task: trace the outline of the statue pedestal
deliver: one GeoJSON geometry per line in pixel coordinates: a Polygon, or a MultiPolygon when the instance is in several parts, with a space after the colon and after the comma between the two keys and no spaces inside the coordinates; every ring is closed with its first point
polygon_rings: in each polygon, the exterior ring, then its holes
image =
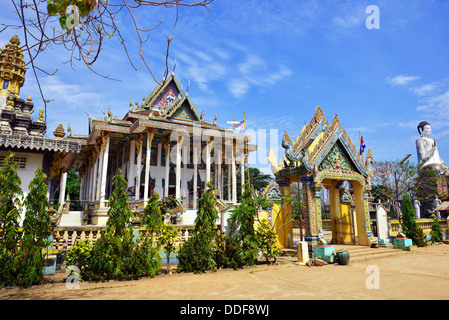
{"type": "Polygon", "coordinates": [[[333,263],[334,262],[335,254],[335,250],[333,246],[323,245],[317,245],[313,247],[313,257],[316,258],[320,256],[321,260],[325,261],[329,263],[333,263]]]}
{"type": "Polygon", "coordinates": [[[394,241],[394,247],[395,249],[399,249],[406,250],[408,246],[409,247],[413,246],[413,244],[412,239],[406,238],[396,238],[394,241]]]}

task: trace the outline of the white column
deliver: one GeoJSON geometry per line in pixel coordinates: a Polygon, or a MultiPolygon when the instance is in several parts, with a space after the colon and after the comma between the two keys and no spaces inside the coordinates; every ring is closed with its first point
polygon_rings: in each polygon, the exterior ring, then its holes
{"type": "Polygon", "coordinates": [[[178,139],[176,147],[176,196],[175,194],[176,199],[177,199],[181,198],[181,147],[183,139],[183,137],[179,136],[178,139]]]}
{"type": "Polygon", "coordinates": [[[134,186],[135,182],[134,180],[135,176],[135,153],[136,145],[135,140],[132,140],[130,144],[130,155],[129,164],[130,162],[128,177],[128,188],[134,186]]]}
{"type": "Polygon", "coordinates": [[[65,199],[67,175],[67,172],[64,172],[61,177],[59,194],[59,198],[58,203],[59,203],[59,207],[64,203],[65,199]]]}
{"type": "Polygon", "coordinates": [[[227,176],[227,180],[228,186],[227,184],[228,192],[228,196],[227,200],[230,201],[232,200],[231,187],[231,173],[232,167],[231,169],[231,164],[228,165],[227,176]]]}
{"type": "Polygon", "coordinates": [[[170,144],[168,143],[167,142],[164,146],[166,160],[165,165],[165,182],[164,197],[168,197],[169,193],[169,175],[170,167],[169,152],[170,144]]]}
{"type": "Polygon", "coordinates": [[[91,202],[95,202],[96,190],[97,173],[99,160],[98,156],[96,160],[95,158],[94,165],[92,178],[91,185],[91,194],[90,198],[91,202]]]}
{"type": "Polygon", "coordinates": [[[101,183],[100,192],[100,201],[103,207],[104,203],[106,195],[106,185],[107,175],[108,161],[109,155],[110,137],[108,136],[107,135],[105,145],[102,145],[103,160],[102,165],[101,183]]]}
{"type": "Polygon", "coordinates": [[[142,148],[143,150],[142,140],[139,146],[139,147],[139,149],[137,159],[137,161],[135,177],[136,184],[135,185],[135,200],[139,200],[140,198],[140,193],[141,177],[142,163],[142,148]]]}
{"type": "Polygon", "coordinates": [[[219,196],[222,201],[223,199],[223,181],[222,168],[221,164],[217,164],[218,178],[217,176],[218,184],[219,196]]]}
{"type": "MultiPolygon", "coordinates": [[[[154,136],[154,132],[148,132],[147,135],[147,145],[146,143],[147,154],[145,164],[145,180],[144,195],[143,199],[145,203],[145,206],[148,200],[149,180],[150,170],[150,166],[151,150],[152,140],[154,136]]],[[[158,146],[158,154],[157,156],[159,157],[160,148],[158,146]]]]}
{"type": "Polygon", "coordinates": [[[193,171],[194,169],[193,176],[193,209],[197,209],[198,194],[197,193],[197,177],[198,173],[197,166],[197,160],[198,162],[197,156],[196,149],[194,149],[193,156],[193,167],[194,165],[193,171]]]}
{"type": "Polygon", "coordinates": [[[211,142],[207,142],[205,147],[206,149],[206,180],[205,182],[207,186],[207,182],[208,184],[211,178],[211,160],[210,153],[211,151],[210,146],[211,142]]]}
{"type": "Polygon", "coordinates": [[[98,172],[98,177],[96,183],[96,191],[95,200],[100,200],[101,188],[102,175],[103,169],[102,171],[103,166],[104,156],[104,148],[102,143],[100,146],[100,153],[99,162],[98,167],[99,165],[98,172]]]}
{"type": "Polygon", "coordinates": [[[232,171],[231,175],[232,179],[232,201],[233,203],[237,203],[237,192],[236,183],[237,185],[236,176],[236,164],[234,152],[233,150],[231,153],[231,161],[232,171]]]}
{"type": "Polygon", "coordinates": [[[242,193],[243,193],[245,181],[245,168],[244,157],[244,153],[242,153],[241,156],[241,181],[242,193]]]}

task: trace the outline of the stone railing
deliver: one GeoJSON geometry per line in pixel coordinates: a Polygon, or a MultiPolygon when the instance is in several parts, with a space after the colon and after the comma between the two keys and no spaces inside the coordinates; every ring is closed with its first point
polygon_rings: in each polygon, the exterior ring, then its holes
{"type": "MultiPolygon", "coordinates": [[[[432,219],[417,219],[417,224],[423,229],[424,233],[428,233],[431,231],[432,225],[434,220],[432,219]]],[[[397,220],[390,220],[389,223],[391,227],[390,234],[391,235],[397,235],[399,227],[399,221],[397,220]]],[[[439,221],[440,225],[443,230],[447,230],[448,228],[448,223],[446,219],[439,219],[439,221]]]]}
{"type": "MultiPolygon", "coordinates": [[[[433,221],[433,219],[418,219],[417,221],[418,225],[422,228],[425,233],[429,233],[432,227],[433,221]]],[[[399,221],[397,220],[389,220],[390,228],[390,235],[397,235],[399,226],[399,221]]],[[[323,219],[322,222],[322,228],[325,230],[331,230],[331,220],[329,219],[323,219]]],[[[440,225],[443,230],[449,229],[448,223],[446,219],[439,219],[440,225]]],[[[375,225],[375,221],[371,221],[371,227],[372,231],[376,226],[375,225]]]]}
{"type": "MultiPolygon", "coordinates": [[[[68,250],[75,246],[78,241],[89,240],[90,244],[94,244],[100,236],[101,232],[106,230],[106,227],[94,226],[78,226],[74,227],[57,227],[53,228],[53,241],[50,248],[46,248],[54,253],[67,251],[68,250]]],[[[193,231],[193,226],[187,225],[180,225],[175,227],[178,229],[178,240],[175,244],[175,246],[180,246],[189,239],[193,231]]],[[[133,230],[134,236],[137,237],[142,233],[146,232],[145,227],[134,227],[133,230]]]]}

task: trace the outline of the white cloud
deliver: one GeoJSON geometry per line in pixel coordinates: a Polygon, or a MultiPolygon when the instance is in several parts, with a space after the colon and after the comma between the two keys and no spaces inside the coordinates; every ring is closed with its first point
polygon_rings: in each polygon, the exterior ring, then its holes
{"type": "Polygon", "coordinates": [[[246,94],[247,93],[249,89],[249,85],[248,82],[245,81],[240,79],[233,79],[229,82],[228,86],[231,93],[235,98],[239,98],[246,94]]]}
{"type": "Polygon", "coordinates": [[[429,94],[435,91],[436,87],[436,85],[431,83],[420,86],[412,88],[411,90],[418,95],[421,96],[429,94]]]}
{"type": "Polygon", "coordinates": [[[387,77],[386,80],[389,84],[393,86],[406,85],[413,81],[417,80],[421,77],[415,76],[402,75],[398,75],[394,77],[387,77]]]}

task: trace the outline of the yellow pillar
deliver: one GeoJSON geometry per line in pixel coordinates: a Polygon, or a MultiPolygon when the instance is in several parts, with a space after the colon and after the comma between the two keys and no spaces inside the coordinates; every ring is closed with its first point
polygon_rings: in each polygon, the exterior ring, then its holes
{"type": "MultiPolygon", "coordinates": [[[[278,244],[283,248],[293,248],[293,231],[292,216],[291,214],[292,208],[291,204],[284,206],[281,211],[279,207],[276,203],[273,207],[273,216],[274,226],[275,230],[279,230],[278,233],[278,244]]],[[[290,196],[291,192],[289,182],[285,186],[280,186],[281,192],[284,196],[290,196]]]]}
{"type": "Polygon", "coordinates": [[[340,223],[341,215],[340,198],[339,191],[336,187],[338,181],[331,181],[329,189],[330,206],[331,218],[332,232],[332,236],[331,243],[341,243],[341,227],[340,223]]]}
{"type": "Polygon", "coordinates": [[[367,246],[371,245],[371,240],[372,234],[370,226],[370,221],[368,204],[368,200],[365,194],[364,186],[358,181],[353,181],[354,194],[354,198],[356,210],[356,219],[355,224],[357,229],[358,239],[358,244],[367,246]]]}

